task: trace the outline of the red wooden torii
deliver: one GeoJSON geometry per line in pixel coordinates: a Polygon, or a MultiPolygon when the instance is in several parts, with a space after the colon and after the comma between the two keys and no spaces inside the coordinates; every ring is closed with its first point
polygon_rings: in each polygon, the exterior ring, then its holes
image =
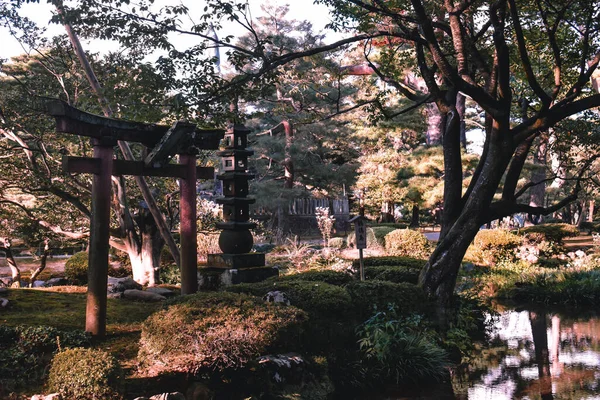
{"type": "Polygon", "coordinates": [[[86,331],[96,336],[104,336],[106,331],[107,281],[108,273],[109,230],[111,195],[111,176],[127,175],[171,177],[180,179],[181,294],[195,293],[198,289],[197,275],[196,216],[196,179],[213,179],[214,171],[213,167],[196,167],[196,150],[217,150],[224,133],[221,129],[199,129],[193,124],[178,122],[171,126],[139,123],[103,117],[81,111],[58,99],[47,99],[44,103],[46,113],[54,117],[56,121],[56,131],[91,138],[93,146],[93,158],[64,156],[62,169],[71,173],[93,173],[89,251],[87,304],[86,309],[86,331]],[[119,140],[140,143],[150,151],[143,161],[127,161],[114,159],[114,147],[119,140]],[[179,154],[179,164],[168,163],[174,154],[179,154]]]}

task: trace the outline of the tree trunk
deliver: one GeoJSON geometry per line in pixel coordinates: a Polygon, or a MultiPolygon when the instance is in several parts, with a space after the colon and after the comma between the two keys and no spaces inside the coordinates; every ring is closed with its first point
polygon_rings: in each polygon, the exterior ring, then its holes
{"type": "Polygon", "coordinates": [[[456,102],[456,108],[460,118],[460,141],[462,149],[466,149],[467,145],[466,134],[466,124],[465,120],[466,102],[466,96],[458,92],[456,102]]]}
{"type": "Polygon", "coordinates": [[[160,255],[161,250],[165,243],[151,214],[148,210],[143,209],[135,220],[140,228],[141,236],[141,245],[136,252],[132,251],[129,255],[132,266],[132,271],[134,280],[143,285],[154,286],[159,283],[160,255]]]}
{"type": "Polygon", "coordinates": [[[7,264],[11,271],[12,281],[11,287],[15,287],[17,288],[21,287],[21,276],[20,271],[17,265],[12,252],[11,246],[11,242],[9,238],[2,238],[3,242],[0,246],[0,250],[4,251],[6,256],[7,264]]]}
{"type": "Polygon", "coordinates": [[[46,265],[47,258],[50,252],[49,244],[49,240],[47,238],[44,242],[44,250],[41,256],[40,262],[40,266],[33,272],[31,276],[30,281],[29,287],[33,287],[34,282],[41,272],[45,269],[46,265]]]}
{"type": "Polygon", "coordinates": [[[413,203],[412,214],[411,221],[409,226],[412,228],[415,228],[419,227],[420,223],[419,222],[419,206],[417,203],[413,203]]]}
{"type": "MultiPolygon", "coordinates": [[[[533,207],[543,207],[545,204],[546,182],[545,184],[546,174],[548,138],[548,133],[543,133],[540,137],[538,144],[537,151],[534,152],[533,162],[535,167],[532,174],[531,181],[534,183],[540,183],[530,188],[530,198],[529,205],[533,207]]],[[[542,223],[543,219],[541,216],[536,216],[529,214],[527,219],[534,224],[542,223]]]]}

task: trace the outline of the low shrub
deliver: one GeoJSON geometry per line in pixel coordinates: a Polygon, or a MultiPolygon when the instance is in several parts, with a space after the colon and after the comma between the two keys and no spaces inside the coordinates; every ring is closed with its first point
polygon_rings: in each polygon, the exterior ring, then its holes
{"type": "Polygon", "coordinates": [[[53,355],[58,349],[59,343],[62,348],[89,345],[89,335],[81,331],[64,331],[48,326],[0,326],[0,388],[10,391],[22,387],[40,384],[49,363],[53,355]]]}
{"type": "Polygon", "coordinates": [[[221,253],[221,250],[218,243],[219,239],[219,233],[202,233],[202,232],[197,235],[197,244],[198,258],[205,260],[208,254],[221,253]]]}
{"type": "Polygon", "coordinates": [[[177,285],[181,285],[181,275],[179,267],[175,264],[165,265],[160,267],[159,274],[159,281],[164,284],[177,285]]]}
{"type": "Polygon", "coordinates": [[[328,245],[329,247],[337,249],[342,249],[346,247],[346,239],[344,238],[338,237],[334,237],[329,240],[328,245]]]}
{"type": "MultiPolygon", "coordinates": [[[[427,260],[410,257],[390,256],[384,257],[367,257],[363,260],[365,267],[374,266],[401,266],[414,269],[421,269],[426,265],[427,260]]],[[[353,260],[353,269],[358,269],[359,264],[359,260],[353,260]]]]}
{"type": "Polygon", "coordinates": [[[548,224],[543,224],[526,227],[519,229],[517,233],[524,236],[530,236],[535,234],[542,235],[545,240],[561,245],[565,237],[577,236],[580,233],[576,226],[564,223],[546,223],[548,224]]]}
{"type": "Polygon", "coordinates": [[[62,351],[56,354],[52,361],[48,379],[48,386],[51,392],[59,392],[63,397],[77,399],[119,399],[123,376],[123,372],[118,360],[108,353],[101,350],[80,348],[75,348],[62,351]]]}
{"type": "Polygon", "coordinates": [[[383,247],[385,247],[385,236],[391,232],[397,229],[399,229],[391,226],[374,226],[370,229],[372,229],[378,244],[383,247]]]}
{"type": "Polygon", "coordinates": [[[420,270],[401,266],[372,266],[365,269],[365,277],[368,281],[373,279],[392,282],[396,283],[405,282],[416,284],[418,281],[420,270]]]}
{"type": "Polygon", "coordinates": [[[319,281],[338,286],[343,286],[355,279],[349,274],[344,272],[329,270],[309,270],[309,271],[293,274],[269,278],[269,281],[277,281],[281,282],[296,281],[312,281],[310,282],[319,281]]]}
{"type": "Polygon", "coordinates": [[[65,264],[65,277],[70,281],[75,284],[79,285],[83,285],[87,284],[88,276],[88,258],[89,256],[87,252],[77,252],[67,260],[65,264]]]}
{"type": "Polygon", "coordinates": [[[358,341],[361,352],[366,361],[367,373],[371,379],[380,383],[407,384],[415,384],[433,381],[439,381],[448,376],[447,368],[449,364],[447,353],[433,341],[434,333],[428,330],[420,315],[400,316],[393,305],[383,310],[376,312],[357,329],[358,341]]]}
{"type": "Polygon", "coordinates": [[[261,299],[243,294],[224,292],[212,293],[199,293],[178,298],[170,302],[167,308],[150,316],[143,324],[138,357],[141,366],[149,373],[173,373],[178,372],[196,374],[233,368],[240,368],[258,356],[270,352],[291,351],[286,345],[292,344],[299,335],[300,326],[307,318],[304,312],[295,307],[266,303],[261,299]]]}
{"type": "Polygon", "coordinates": [[[427,310],[428,302],[425,294],[422,289],[413,284],[407,283],[396,283],[377,280],[365,281],[356,281],[348,284],[346,288],[351,296],[354,309],[358,317],[364,320],[367,316],[372,314],[374,308],[377,310],[386,310],[389,304],[395,304],[398,306],[397,311],[403,314],[407,314],[415,312],[423,312],[427,310]]]}
{"type": "Polygon", "coordinates": [[[427,258],[430,254],[430,244],[428,239],[420,232],[408,229],[398,229],[388,233],[385,237],[385,247],[387,252],[392,255],[399,256],[409,256],[419,258],[427,258]]]}
{"type": "Polygon", "coordinates": [[[521,243],[520,237],[508,231],[501,229],[485,229],[478,232],[472,243],[467,250],[465,258],[477,264],[493,265],[501,261],[514,261],[516,257],[516,249],[521,243]]]}
{"type": "MultiPolygon", "coordinates": [[[[367,242],[367,248],[375,248],[380,247],[380,246],[375,235],[373,228],[369,227],[366,228],[367,242]]],[[[348,234],[348,236],[346,242],[348,247],[353,247],[353,249],[356,245],[355,236],[355,232],[353,231],[348,234]]]]}

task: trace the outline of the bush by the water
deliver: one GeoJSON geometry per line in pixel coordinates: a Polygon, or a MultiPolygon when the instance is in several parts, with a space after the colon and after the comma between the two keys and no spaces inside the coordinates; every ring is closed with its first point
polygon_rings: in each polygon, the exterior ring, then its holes
{"type": "Polygon", "coordinates": [[[372,266],[365,268],[365,277],[368,281],[373,279],[397,283],[404,282],[415,284],[418,282],[420,271],[419,269],[412,268],[401,266],[372,266]]]}
{"type": "Polygon", "coordinates": [[[40,383],[46,369],[53,355],[58,349],[58,343],[63,348],[77,346],[84,346],[89,344],[89,335],[82,331],[64,331],[48,326],[19,326],[13,327],[0,325],[0,388],[10,391],[26,385],[31,386],[40,383]]]}
{"type": "Polygon", "coordinates": [[[224,292],[216,293],[199,293],[179,298],[174,301],[165,309],[150,316],[143,324],[138,359],[148,374],[184,372],[193,374],[242,367],[260,355],[272,352],[291,351],[284,344],[294,343],[294,338],[298,336],[300,327],[307,317],[303,311],[295,307],[287,307],[276,304],[266,303],[261,299],[243,294],[224,292]]]}
{"type": "Polygon", "coordinates": [[[408,229],[398,229],[388,233],[385,237],[385,245],[386,251],[390,254],[398,256],[407,256],[426,259],[430,254],[430,244],[427,238],[421,233],[417,231],[408,229]]]}
{"type": "Polygon", "coordinates": [[[521,243],[520,237],[508,231],[501,229],[485,229],[479,231],[467,251],[465,258],[477,264],[489,265],[493,265],[501,261],[513,261],[516,257],[516,249],[521,243]]]}
{"type": "Polygon", "coordinates": [[[368,379],[381,383],[405,384],[410,383],[414,384],[426,382],[433,380],[438,381],[448,376],[447,368],[449,364],[447,353],[433,341],[434,333],[429,331],[421,316],[415,314],[406,316],[399,315],[396,311],[396,307],[392,305],[375,313],[357,329],[360,349],[366,361],[368,379]]]}
{"type": "Polygon", "coordinates": [[[428,302],[423,290],[414,284],[406,283],[396,283],[377,280],[365,281],[356,281],[349,284],[346,287],[351,297],[354,308],[358,315],[363,319],[372,314],[374,308],[377,310],[386,310],[389,304],[394,304],[398,305],[397,311],[403,314],[407,314],[415,312],[425,312],[428,306],[428,302]]]}
{"type": "Polygon", "coordinates": [[[74,284],[83,285],[87,284],[88,276],[88,258],[89,256],[87,252],[77,252],[67,260],[65,264],[65,277],[74,284]]]}
{"type": "Polygon", "coordinates": [[[119,399],[123,377],[123,371],[117,359],[108,353],[101,350],[80,348],[74,348],[62,351],[56,354],[52,362],[48,378],[48,386],[51,392],[59,392],[64,398],[75,399],[119,399]]]}

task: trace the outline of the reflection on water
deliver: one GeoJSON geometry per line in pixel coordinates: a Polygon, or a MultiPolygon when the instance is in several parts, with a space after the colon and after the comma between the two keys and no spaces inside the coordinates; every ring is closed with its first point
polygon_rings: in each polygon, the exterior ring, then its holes
{"type": "Polygon", "coordinates": [[[454,385],[455,398],[474,400],[533,399],[551,400],[560,399],[600,399],[600,320],[597,316],[591,317],[575,318],[563,313],[554,313],[543,310],[506,310],[494,319],[494,328],[490,347],[478,351],[465,374],[457,373],[454,385]]]}

